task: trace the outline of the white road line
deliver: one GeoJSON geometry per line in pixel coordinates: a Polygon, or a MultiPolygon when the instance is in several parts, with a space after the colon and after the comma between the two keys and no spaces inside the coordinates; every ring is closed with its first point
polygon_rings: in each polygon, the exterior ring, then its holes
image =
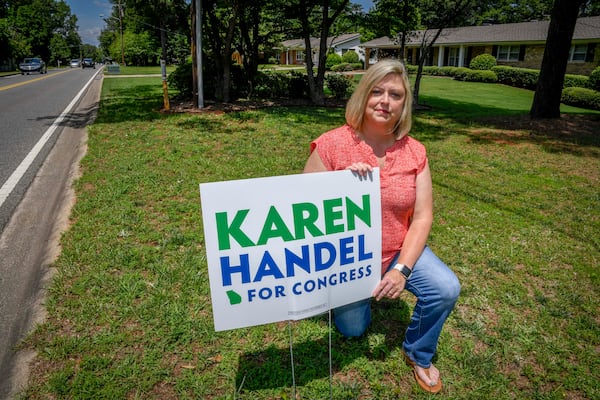
{"type": "Polygon", "coordinates": [[[12,192],[20,180],[29,168],[44,146],[52,136],[60,124],[71,111],[75,105],[83,95],[91,83],[102,70],[103,69],[99,69],[80,91],[60,115],[47,130],[7,180],[0,188],[0,208],[12,192]]]}

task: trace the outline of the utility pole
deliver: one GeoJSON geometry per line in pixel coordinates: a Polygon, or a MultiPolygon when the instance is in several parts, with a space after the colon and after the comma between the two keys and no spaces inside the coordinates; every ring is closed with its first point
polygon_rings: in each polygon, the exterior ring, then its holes
{"type": "Polygon", "coordinates": [[[193,55],[197,61],[196,65],[197,69],[197,81],[198,103],[198,108],[204,108],[203,84],[202,65],[202,15],[201,0],[195,0],[195,16],[196,28],[194,34],[196,39],[195,54],[193,55]]]}
{"type": "Polygon", "coordinates": [[[123,25],[122,21],[123,17],[123,13],[121,4],[121,0],[118,1],[119,15],[120,30],[121,44],[122,64],[124,66],[125,66],[124,55],[124,50],[123,31],[123,25]]]}

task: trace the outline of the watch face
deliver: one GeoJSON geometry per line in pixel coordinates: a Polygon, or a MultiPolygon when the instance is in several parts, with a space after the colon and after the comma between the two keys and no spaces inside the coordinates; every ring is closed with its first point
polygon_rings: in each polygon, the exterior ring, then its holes
{"type": "Polygon", "coordinates": [[[410,275],[412,274],[412,270],[405,265],[400,264],[396,266],[395,269],[399,270],[399,272],[406,278],[404,279],[409,279],[410,275]]]}
{"type": "Polygon", "coordinates": [[[401,272],[405,277],[407,279],[409,278],[412,272],[413,271],[406,266],[403,266],[401,272]]]}

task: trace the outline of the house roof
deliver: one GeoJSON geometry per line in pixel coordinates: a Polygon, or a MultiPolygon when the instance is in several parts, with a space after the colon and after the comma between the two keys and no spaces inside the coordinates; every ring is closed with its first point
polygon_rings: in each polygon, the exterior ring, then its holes
{"type": "MultiPolygon", "coordinates": [[[[329,48],[360,38],[360,34],[356,33],[352,33],[348,34],[344,34],[327,38],[327,45],[329,48]]],[[[281,47],[285,50],[293,49],[297,49],[301,50],[305,49],[305,43],[304,39],[291,39],[282,42],[281,47]]],[[[311,38],[310,42],[311,44],[311,48],[318,48],[320,42],[320,38],[311,38]]]]}
{"type": "MultiPolygon", "coordinates": [[[[460,45],[498,43],[540,43],[545,42],[548,33],[549,21],[535,21],[531,22],[451,28],[444,29],[436,41],[436,45],[460,45]]],[[[600,39],[600,16],[578,18],[574,31],[573,40],[587,40],[600,39]]],[[[399,47],[390,37],[382,37],[361,44],[361,47],[399,47]]],[[[424,34],[431,38],[437,30],[421,30],[412,32],[407,39],[407,46],[420,44],[424,34]]]]}

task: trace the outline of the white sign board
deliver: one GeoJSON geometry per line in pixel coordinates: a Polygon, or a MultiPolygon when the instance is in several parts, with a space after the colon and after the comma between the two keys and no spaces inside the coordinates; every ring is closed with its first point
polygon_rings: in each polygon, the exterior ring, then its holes
{"type": "Polygon", "coordinates": [[[380,279],[381,261],[381,216],[379,170],[375,169],[367,178],[360,178],[348,170],[200,184],[200,191],[215,330],[219,331],[287,320],[297,320],[316,315],[333,308],[369,297],[380,279]]]}

